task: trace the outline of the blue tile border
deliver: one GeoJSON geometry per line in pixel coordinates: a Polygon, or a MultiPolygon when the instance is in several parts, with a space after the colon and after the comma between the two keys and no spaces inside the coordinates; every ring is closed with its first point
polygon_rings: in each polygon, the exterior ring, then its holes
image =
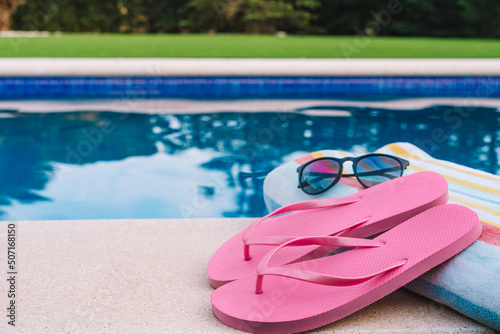
{"type": "Polygon", "coordinates": [[[0,82],[0,99],[69,99],[102,98],[166,98],[211,99],[270,98],[304,98],[308,99],[365,97],[500,97],[500,77],[128,77],[82,77],[78,78],[68,77],[1,77],[0,82]]]}

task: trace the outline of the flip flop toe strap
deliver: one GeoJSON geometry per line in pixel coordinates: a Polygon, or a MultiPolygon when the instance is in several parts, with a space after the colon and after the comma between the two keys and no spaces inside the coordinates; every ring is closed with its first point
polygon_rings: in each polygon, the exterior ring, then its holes
{"type": "Polygon", "coordinates": [[[268,267],[269,262],[274,255],[283,248],[289,246],[299,246],[316,245],[342,247],[381,247],[385,244],[376,240],[342,237],[320,236],[322,237],[307,237],[299,238],[286,242],[264,256],[257,268],[256,295],[263,293],[263,281],[264,275],[273,275],[286,277],[323,285],[348,286],[362,283],[372,278],[392,270],[398,268],[407,263],[408,259],[403,259],[381,270],[364,276],[352,277],[342,277],[329,275],[295,268],[281,267],[268,267]]]}
{"type": "MultiPolygon", "coordinates": [[[[242,236],[244,247],[244,253],[245,261],[251,260],[250,251],[250,245],[279,245],[285,242],[296,239],[298,237],[288,236],[271,236],[267,237],[259,236],[252,236],[252,233],[257,226],[267,219],[280,214],[298,211],[331,207],[355,203],[361,200],[361,196],[350,198],[322,199],[305,201],[294,203],[281,207],[265,216],[253,222],[245,231],[242,236]]],[[[366,222],[369,218],[362,221],[354,223],[343,229],[332,234],[336,234],[360,224],[366,222]]]]}

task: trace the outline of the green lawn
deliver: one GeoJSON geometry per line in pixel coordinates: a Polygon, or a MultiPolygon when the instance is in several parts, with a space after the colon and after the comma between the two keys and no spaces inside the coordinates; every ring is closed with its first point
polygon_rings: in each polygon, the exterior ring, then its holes
{"type": "Polygon", "coordinates": [[[289,36],[283,39],[272,35],[174,35],[84,34],[65,34],[60,37],[34,38],[0,38],[0,57],[210,57],[247,58],[431,58],[500,58],[500,40],[484,39],[454,39],[420,38],[378,37],[361,39],[350,36],[289,36]]]}

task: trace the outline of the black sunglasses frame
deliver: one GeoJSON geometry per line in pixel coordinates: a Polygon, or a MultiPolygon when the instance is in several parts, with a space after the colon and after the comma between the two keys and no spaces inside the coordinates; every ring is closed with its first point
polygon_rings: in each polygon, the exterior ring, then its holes
{"type": "MultiPolygon", "coordinates": [[[[303,192],[309,195],[318,195],[328,190],[338,183],[343,176],[348,177],[356,176],[356,178],[360,184],[366,188],[370,187],[363,183],[359,177],[359,173],[357,173],[357,165],[360,160],[367,158],[376,156],[387,157],[397,160],[401,166],[401,174],[397,177],[401,177],[403,175],[404,171],[411,164],[406,160],[393,155],[374,153],[373,153],[355,157],[335,158],[329,157],[323,157],[312,160],[303,165],[302,165],[297,168],[299,185],[298,186],[303,192]],[[335,179],[332,184],[327,187],[321,191],[312,193],[305,190],[305,186],[301,183],[302,174],[305,168],[309,165],[315,162],[321,160],[333,160],[339,164],[339,170],[335,179]],[[343,174],[343,163],[350,160],[353,164],[353,174],[343,174]]],[[[373,173],[378,173],[381,171],[376,171],[372,172],[366,172],[362,175],[369,175],[373,173]]]]}

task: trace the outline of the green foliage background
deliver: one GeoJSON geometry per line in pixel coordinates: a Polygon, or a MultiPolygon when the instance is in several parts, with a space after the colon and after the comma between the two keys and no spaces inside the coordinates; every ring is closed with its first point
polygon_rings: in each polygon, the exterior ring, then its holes
{"type": "Polygon", "coordinates": [[[26,0],[13,11],[12,30],[40,30],[74,32],[119,32],[144,33],[211,32],[257,33],[274,33],[282,30],[292,34],[369,35],[419,36],[500,38],[500,1],[495,0],[299,0],[100,0],[26,0]],[[398,8],[397,13],[389,8],[398,8]]]}

